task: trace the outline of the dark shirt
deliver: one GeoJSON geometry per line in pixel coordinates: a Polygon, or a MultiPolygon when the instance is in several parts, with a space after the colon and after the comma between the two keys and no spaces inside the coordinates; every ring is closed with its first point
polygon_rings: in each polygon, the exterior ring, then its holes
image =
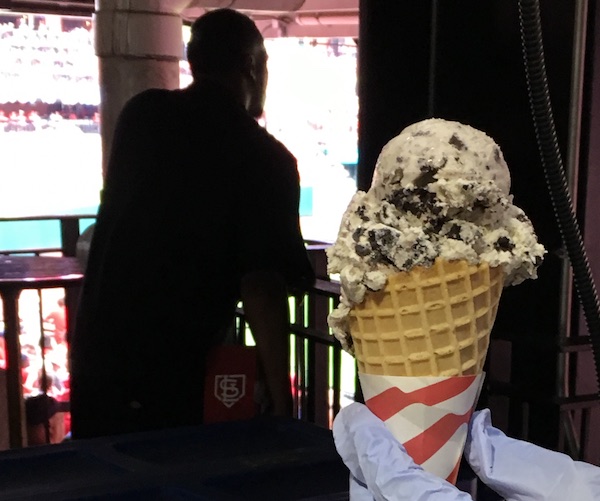
{"type": "Polygon", "coordinates": [[[224,332],[232,323],[243,276],[251,271],[270,270],[281,272],[290,286],[307,284],[313,277],[299,227],[299,179],[295,159],[287,149],[267,132],[233,99],[229,92],[211,83],[173,91],[152,89],[135,96],[125,105],[117,125],[101,203],[92,241],[71,351],[73,437],[190,424],[201,421],[204,359],[209,348],[223,341],[224,332]]]}

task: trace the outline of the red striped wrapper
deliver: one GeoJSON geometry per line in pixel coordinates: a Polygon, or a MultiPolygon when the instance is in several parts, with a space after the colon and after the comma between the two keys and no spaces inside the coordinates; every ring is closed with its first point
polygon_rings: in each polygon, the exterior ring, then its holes
{"type": "Polygon", "coordinates": [[[467,435],[468,425],[480,392],[484,378],[484,374],[469,376],[441,377],[403,377],[372,375],[359,373],[360,380],[367,407],[384,422],[393,435],[404,445],[409,455],[426,470],[455,484],[467,435]]]}

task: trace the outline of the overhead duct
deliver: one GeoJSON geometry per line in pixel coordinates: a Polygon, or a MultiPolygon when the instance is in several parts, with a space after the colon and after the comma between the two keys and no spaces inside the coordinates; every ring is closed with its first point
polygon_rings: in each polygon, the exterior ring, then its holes
{"type": "Polygon", "coordinates": [[[225,7],[242,11],[254,19],[264,36],[303,36],[314,37],[322,36],[326,37],[349,36],[354,37],[358,36],[359,12],[358,0],[191,0],[187,7],[182,14],[186,21],[191,22],[208,10],[225,7]]]}
{"type": "Polygon", "coordinates": [[[306,0],[190,0],[187,6],[182,13],[183,20],[192,21],[203,14],[208,10],[222,8],[228,8],[238,10],[249,14],[256,13],[275,16],[279,16],[283,14],[298,11],[304,4],[306,0]]]}
{"type": "Polygon", "coordinates": [[[328,12],[323,14],[317,13],[297,13],[294,18],[294,22],[301,26],[336,26],[349,25],[358,26],[359,20],[358,11],[352,11],[350,12],[328,12]]]}
{"type": "Polygon", "coordinates": [[[245,11],[261,11],[284,12],[290,12],[299,10],[304,4],[306,0],[191,0],[188,4],[188,8],[203,8],[207,9],[228,8],[245,11]]]}

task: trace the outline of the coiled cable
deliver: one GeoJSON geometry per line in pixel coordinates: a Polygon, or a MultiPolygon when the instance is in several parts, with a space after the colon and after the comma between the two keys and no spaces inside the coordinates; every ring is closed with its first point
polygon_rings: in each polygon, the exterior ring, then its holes
{"type": "Polygon", "coordinates": [[[571,264],[576,291],[583,311],[591,342],[598,386],[598,393],[600,397],[600,304],[581,234],[574,210],[557,138],[546,73],[542,34],[539,0],[518,0],[521,38],[527,84],[536,137],[546,181],[559,230],[571,264]]]}

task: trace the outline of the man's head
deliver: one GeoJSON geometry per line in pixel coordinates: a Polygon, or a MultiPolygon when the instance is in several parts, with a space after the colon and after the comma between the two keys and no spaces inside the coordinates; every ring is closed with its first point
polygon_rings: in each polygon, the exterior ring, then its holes
{"type": "Polygon", "coordinates": [[[262,114],[264,105],[268,75],[267,68],[267,56],[262,35],[252,20],[248,17],[234,10],[228,9],[218,9],[207,13],[197,19],[191,27],[191,37],[187,47],[187,56],[194,79],[212,78],[225,82],[241,91],[244,107],[256,118],[262,114]]]}

